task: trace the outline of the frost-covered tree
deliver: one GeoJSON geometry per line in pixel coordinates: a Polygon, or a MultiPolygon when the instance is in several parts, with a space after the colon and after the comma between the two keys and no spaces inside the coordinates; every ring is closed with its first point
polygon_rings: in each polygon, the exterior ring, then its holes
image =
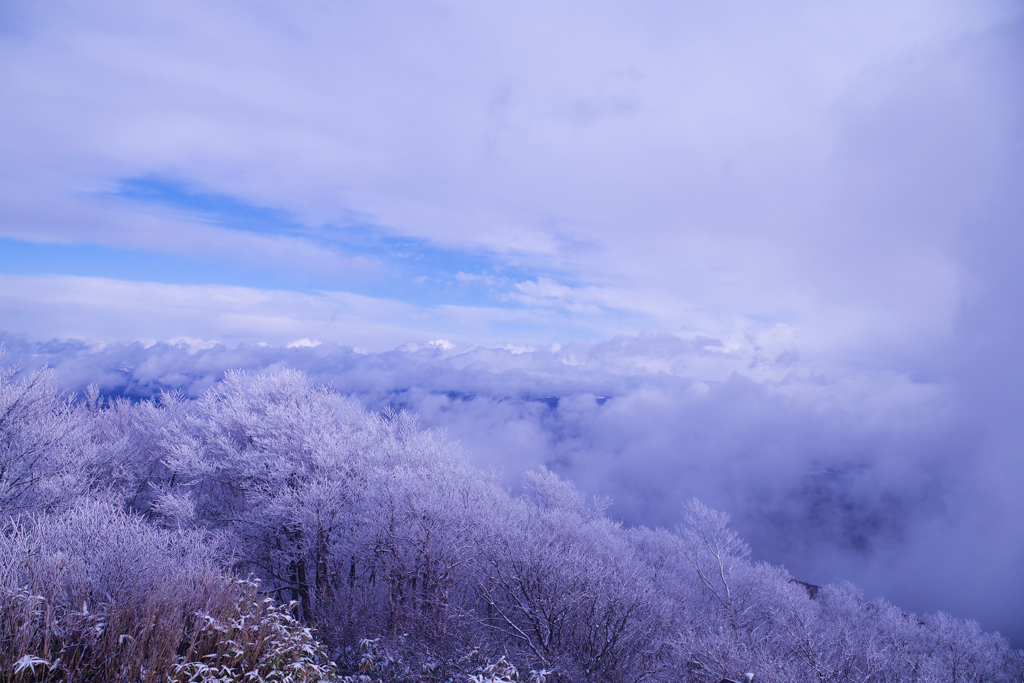
{"type": "Polygon", "coordinates": [[[643,564],[639,561],[621,527],[604,517],[598,509],[588,508],[579,492],[547,470],[526,474],[526,498],[513,501],[500,514],[481,545],[481,572],[477,577],[477,588],[488,624],[533,658],[534,663],[588,680],[621,680],[648,675],[655,670],[663,626],[660,601],[643,564]]]}
{"type": "MultiPolygon", "coordinates": [[[[7,516],[21,512],[57,509],[71,504],[76,498],[89,490],[94,481],[95,452],[88,437],[88,426],[84,408],[58,392],[52,370],[39,370],[19,380],[20,366],[0,366],[0,514],[7,516]]],[[[4,350],[0,346],[0,360],[4,350]]]]}
{"type": "MultiPolygon", "coordinates": [[[[272,681],[276,665],[257,642],[279,638],[279,651],[320,653],[318,637],[344,672],[383,682],[528,679],[537,683],[664,681],[711,682],[752,672],[758,682],[1021,681],[1024,658],[1001,637],[947,615],[910,616],[883,600],[868,601],[850,586],[825,586],[813,596],[782,568],[750,560],[750,549],[729,526],[729,516],[691,500],[677,530],[628,528],[605,517],[603,500],[589,503],[575,487],[544,468],[524,475],[523,496],[513,496],[493,477],[475,469],[442,433],[421,429],[409,413],[368,413],[359,404],[292,371],[256,376],[232,372],[197,400],[169,394],[152,401],[102,400],[94,389],[79,403],[60,395],[49,372],[21,375],[9,368],[0,377],[0,511],[11,521],[0,540],[0,579],[7,596],[0,647],[13,651],[16,633],[56,633],[17,625],[45,622],[38,596],[84,625],[79,599],[118,615],[120,635],[137,638],[170,590],[178,609],[172,651],[201,659],[161,662],[180,679],[235,680],[265,666],[272,681]],[[230,623],[256,625],[252,641],[230,623]]],[[[45,637],[20,651],[50,663],[45,637]]],[[[325,662],[308,659],[294,664],[314,673],[325,662]]],[[[117,647],[129,641],[106,638],[95,647],[117,647]]]]}

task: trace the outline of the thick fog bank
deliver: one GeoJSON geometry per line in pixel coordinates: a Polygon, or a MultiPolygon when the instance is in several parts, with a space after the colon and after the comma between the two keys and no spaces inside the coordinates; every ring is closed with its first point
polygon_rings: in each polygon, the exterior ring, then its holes
{"type": "Polygon", "coordinates": [[[289,348],[243,345],[234,348],[185,340],[174,343],[93,345],[75,340],[40,342],[8,336],[6,362],[53,366],[63,389],[82,393],[95,383],[103,394],[146,398],[176,389],[193,398],[220,381],[227,370],[270,371],[291,367],[360,400],[368,409],[405,408],[419,415],[423,425],[443,428],[463,445],[475,465],[503,472],[507,486],[518,487],[523,472],[544,464],[587,492],[614,498],[610,514],[631,524],[674,526],[680,522],[681,501],[696,496],[729,513],[757,556],[785,565],[799,578],[821,584],[847,579],[912,611],[945,610],[1006,634],[1019,647],[1024,641],[1024,594],[1018,580],[1024,568],[1024,519],[1014,493],[1022,478],[1014,432],[971,399],[972,389],[950,379],[926,381],[890,371],[842,369],[802,359],[794,348],[768,351],[752,343],[650,334],[560,347],[456,347],[442,340],[370,355],[339,345],[302,343],[289,348]]]}

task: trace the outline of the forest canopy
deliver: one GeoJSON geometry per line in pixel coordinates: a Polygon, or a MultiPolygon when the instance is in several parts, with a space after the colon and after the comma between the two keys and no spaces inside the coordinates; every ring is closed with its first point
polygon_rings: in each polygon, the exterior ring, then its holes
{"type": "Polygon", "coordinates": [[[79,400],[60,394],[51,371],[21,374],[16,366],[0,373],[0,679],[164,681],[280,680],[417,681],[717,681],[753,673],[758,683],[817,681],[1021,681],[1024,657],[1003,638],[948,614],[912,615],[883,600],[866,600],[852,584],[809,587],[778,566],[756,561],[725,515],[693,500],[683,504],[677,529],[627,527],[605,516],[607,501],[589,500],[571,484],[544,468],[526,474],[519,497],[502,488],[497,476],[470,466],[458,447],[405,412],[368,413],[359,403],[292,370],[257,376],[232,372],[196,400],[170,393],[144,402],[102,398],[94,388],[79,400]]]}

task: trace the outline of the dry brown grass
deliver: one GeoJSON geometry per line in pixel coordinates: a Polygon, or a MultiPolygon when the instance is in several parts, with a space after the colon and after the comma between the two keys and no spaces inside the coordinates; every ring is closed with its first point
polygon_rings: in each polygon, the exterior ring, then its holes
{"type": "Polygon", "coordinates": [[[9,523],[0,538],[0,683],[19,681],[116,682],[146,683],[173,680],[239,680],[246,673],[253,682],[285,665],[294,668],[296,681],[330,679],[333,670],[323,665],[323,652],[310,633],[272,602],[261,598],[255,583],[226,579],[201,538],[193,534],[154,529],[138,519],[100,504],[85,504],[60,517],[41,517],[23,524],[9,523]]]}

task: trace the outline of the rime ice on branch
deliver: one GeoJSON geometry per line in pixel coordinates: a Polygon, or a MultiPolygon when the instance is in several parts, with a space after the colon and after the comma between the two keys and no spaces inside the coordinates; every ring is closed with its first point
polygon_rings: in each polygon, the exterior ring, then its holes
{"type": "Polygon", "coordinates": [[[826,586],[813,593],[779,567],[749,560],[749,549],[729,526],[729,517],[692,500],[675,530],[624,527],[604,516],[605,501],[591,501],[547,469],[526,474],[523,496],[512,496],[492,477],[469,466],[457,447],[404,412],[377,414],[293,371],[260,377],[233,373],[196,401],[168,394],[153,402],[103,401],[94,393],[77,403],[60,396],[46,371],[18,380],[11,371],[0,376],[0,505],[8,524],[0,541],[2,605],[0,669],[38,678],[47,667],[110,651],[125,673],[111,670],[111,680],[209,671],[180,657],[229,657],[230,619],[269,619],[267,628],[305,653],[291,663],[327,681],[335,677],[323,657],[329,653],[341,672],[372,681],[516,680],[559,681],[687,681],[710,683],[754,677],[760,683],[803,681],[908,681],[957,680],[1020,681],[1024,659],[999,636],[942,613],[917,618],[882,600],[867,601],[851,586],[826,586]],[[222,575],[257,578],[261,594],[289,608],[266,607],[222,575]],[[169,607],[158,640],[143,638],[156,613],[169,607]]]}

